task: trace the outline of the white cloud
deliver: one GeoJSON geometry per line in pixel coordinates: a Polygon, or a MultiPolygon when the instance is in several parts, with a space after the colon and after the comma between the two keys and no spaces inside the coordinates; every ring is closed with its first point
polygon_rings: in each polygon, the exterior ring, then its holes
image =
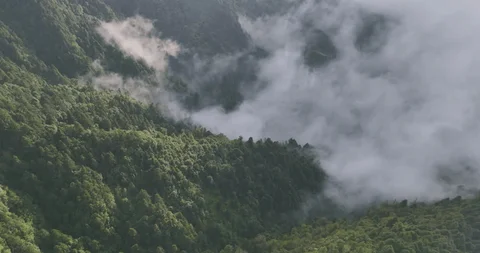
{"type": "Polygon", "coordinates": [[[439,166],[445,166],[458,173],[465,173],[459,162],[467,163],[473,167],[472,171],[456,177],[455,184],[461,184],[478,189],[480,184],[480,124],[480,71],[480,35],[474,31],[480,30],[480,2],[471,0],[450,1],[446,0],[425,1],[411,0],[364,0],[340,1],[306,1],[286,15],[252,21],[242,19],[242,25],[258,45],[264,46],[272,53],[269,58],[260,62],[259,81],[269,83],[267,89],[253,99],[243,103],[238,110],[228,114],[217,108],[208,108],[192,116],[198,123],[234,138],[239,136],[268,137],[279,140],[285,140],[291,137],[316,145],[325,145],[334,151],[331,156],[323,159],[323,166],[331,177],[341,184],[343,193],[338,188],[330,187],[328,193],[344,204],[353,205],[376,199],[410,199],[429,200],[441,198],[452,194],[456,187],[446,187],[439,179],[439,166]],[[301,23],[309,18],[315,26],[329,33],[338,50],[338,58],[325,67],[312,72],[302,62],[303,38],[300,31],[301,23]],[[395,20],[380,51],[376,53],[361,53],[355,47],[355,40],[364,12],[378,13],[395,20]]]}
{"type": "Polygon", "coordinates": [[[158,71],[164,71],[168,65],[167,60],[167,55],[176,56],[180,50],[180,46],[175,42],[169,39],[163,40],[159,38],[153,32],[155,31],[152,21],[138,16],[121,21],[103,22],[97,27],[97,31],[108,43],[116,45],[120,49],[126,54],[137,60],[141,60],[150,67],[158,71]]]}
{"type": "Polygon", "coordinates": [[[90,81],[97,89],[105,89],[127,93],[134,98],[142,102],[157,104],[164,114],[175,119],[182,119],[186,117],[187,113],[179,104],[174,95],[167,91],[164,86],[165,82],[165,72],[168,67],[168,56],[177,56],[180,51],[180,46],[176,42],[169,39],[161,39],[155,31],[152,21],[138,16],[119,21],[103,22],[98,26],[96,30],[106,42],[115,46],[125,54],[139,61],[143,61],[146,65],[154,70],[154,75],[134,78],[127,78],[118,73],[113,73],[105,72],[99,61],[94,62],[93,67],[96,73],[92,73],[82,81],[90,81]]]}

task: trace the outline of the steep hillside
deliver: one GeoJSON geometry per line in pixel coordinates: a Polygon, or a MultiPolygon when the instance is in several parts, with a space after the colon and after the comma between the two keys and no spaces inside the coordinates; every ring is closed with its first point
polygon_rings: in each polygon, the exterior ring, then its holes
{"type": "Polygon", "coordinates": [[[384,204],[367,212],[364,216],[352,219],[343,219],[334,221],[323,219],[318,219],[310,225],[304,225],[294,229],[288,234],[284,236],[267,240],[265,236],[259,236],[264,252],[316,252],[320,253],[355,252],[363,253],[370,252],[392,253],[435,252],[441,253],[480,252],[480,219],[478,215],[480,208],[480,198],[469,200],[463,200],[458,197],[454,199],[446,199],[431,205],[404,202],[389,204],[384,204]]]}
{"type": "MultiPolygon", "coordinates": [[[[25,70],[41,76],[53,84],[65,83],[71,78],[75,78],[88,72],[94,59],[105,59],[107,67],[115,71],[120,71],[126,75],[131,74],[140,74],[146,67],[123,56],[117,49],[106,45],[94,30],[95,25],[101,20],[111,20],[116,16],[111,9],[100,0],[81,1],[65,0],[26,1],[20,5],[18,1],[8,0],[1,0],[0,5],[0,31],[2,35],[0,39],[2,62],[2,69],[12,68],[12,63],[25,70]]],[[[13,77],[4,75],[1,81],[12,81],[13,77]]]]}
{"type": "Polygon", "coordinates": [[[2,187],[2,222],[14,227],[3,226],[2,238],[5,246],[15,250],[31,244],[29,252],[38,252],[34,244],[42,251],[84,249],[93,252],[152,252],[162,246],[167,252],[219,250],[227,244],[240,244],[242,238],[250,238],[261,232],[287,224],[293,219],[282,220],[282,215],[297,210],[306,192],[318,192],[325,177],[312,158],[304,154],[301,147],[294,144],[286,145],[270,141],[246,142],[213,135],[204,130],[167,122],[154,108],[139,104],[124,96],[97,92],[90,89],[66,86],[33,85],[26,87],[5,83],[0,88],[0,137],[1,157],[0,183],[2,187]]]}
{"type": "MultiPolygon", "coordinates": [[[[321,253],[371,252],[394,253],[477,253],[480,249],[480,198],[464,199],[459,197],[430,204],[400,202],[380,205],[349,214],[325,196],[323,191],[329,179],[308,145],[299,145],[293,138],[284,143],[266,139],[255,141],[247,136],[232,140],[185,121],[173,121],[153,104],[141,103],[126,94],[96,90],[88,85],[80,85],[77,79],[92,71],[95,60],[101,60],[105,71],[111,71],[125,77],[144,77],[155,72],[144,63],[132,59],[113,46],[107,45],[95,30],[100,21],[110,21],[140,15],[151,19],[164,38],[173,38],[189,50],[187,56],[171,63],[180,65],[177,74],[188,70],[187,64],[193,54],[198,53],[211,60],[213,55],[243,51],[236,66],[227,74],[195,82],[202,87],[187,102],[192,110],[215,104],[222,104],[226,110],[235,108],[243,99],[239,89],[243,83],[255,78],[255,63],[250,59],[264,57],[267,52],[260,48],[250,48],[249,39],[241,28],[234,11],[253,17],[283,9],[291,3],[285,0],[274,6],[271,0],[24,0],[0,0],[0,252],[79,252],[266,253],[292,252],[321,253]]],[[[325,48],[335,58],[336,48],[321,30],[305,29],[308,38],[305,55],[306,64],[316,68],[328,62],[325,56],[311,53],[325,48]]],[[[376,18],[372,29],[367,24],[356,46],[366,52],[377,50],[369,40],[382,25],[376,18]]],[[[183,94],[191,94],[185,79],[170,75],[167,87],[183,94]]]]}
{"type": "MultiPolygon", "coordinates": [[[[294,220],[288,215],[298,209],[306,194],[320,191],[325,176],[310,156],[296,143],[282,144],[269,140],[256,142],[237,140],[231,141],[222,136],[216,136],[195,127],[169,121],[154,107],[137,103],[125,96],[98,92],[76,84],[75,78],[89,72],[94,59],[102,59],[106,64],[106,69],[128,76],[137,76],[150,71],[145,65],[123,55],[115,48],[105,44],[94,30],[99,21],[129,15],[116,8],[122,4],[99,1],[32,1],[20,6],[15,1],[1,0],[1,27],[0,104],[1,118],[0,140],[1,156],[0,184],[2,188],[1,246],[14,252],[69,252],[73,251],[106,252],[191,252],[218,251],[228,244],[238,245],[264,231],[279,231],[290,226],[294,220]]],[[[190,31],[183,33],[177,31],[175,39],[190,41],[190,31]]],[[[151,15],[157,15],[166,9],[161,8],[151,15]]],[[[193,22],[205,15],[184,22],[193,22]]]]}
{"type": "MultiPolygon", "coordinates": [[[[172,74],[184,76],[191,67],[194,54],[207,58],[219,54],[231,54],[249,48],[248,38],[243,32],[230,4],[212,0],[196,1],[159,1],[155,0],[127,1],[92,0],[86,1],[62,0],[28,1],[20,6],[14,0],[1,0],[0,5],[0,23],[1,69],[19,68],[40,76],[52,84],[61,84],[75,81],[71,79],[80,77],[92,71],[92,63],[96,60],[100,60],[105,70],[115,72],[127,77],[142,76],[153,73],[145,64],[135,61],[124,55],[115,47],[104,42],[95,29],[102,21],[111,21],[139,15],[153,20],[156,28],[161,34],[162,38],[171,38],[180,43],[183,49],[179,59],[171,59],[172,74]]],[[[175,89],[177,92],[181,90],[182,94],[196,92],[203,98],[208,94],[209,99],[196,103],[197,108],[219,103],[230,109],[243,100],[239,92],[242,81],[238,77],[255,67],[245,62],[238,69],[233,69],[231,74],[206,81],[196,90],[175,89]]],[[[16,77],[0,72],[0,80],[22,82],[16,77]]],[[[187,85],[179,83],[183,88],[187,85]]],[[[188,79],[181,82],[192,81],[188,79]]]]}
{"type": "Polygon", "coordinates": [[[189,49],[193,49],[195,53],[211,55],[222,53],[229,53],[244,49],[248,46],[247,38],[239,24],[236,15],[226,2],[210,0],[200,0],[196,1],[184,0],[170,0],[166,1],[148,0],[139,0],[135,1],[123,0],[105,0],[105,2],[120,15],[127,17],[138,15],[154,20],[156,28],[162,32],[163,36],[173,38],[189,49]]]}

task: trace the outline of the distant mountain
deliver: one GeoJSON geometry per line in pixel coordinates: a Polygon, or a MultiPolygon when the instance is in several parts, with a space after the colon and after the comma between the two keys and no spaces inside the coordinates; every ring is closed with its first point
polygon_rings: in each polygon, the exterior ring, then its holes
{"type": "MultiPolygon", "coordinates": [[[[102,21],[110,21],[139,15],[151,19],[163,38],[170,38],[180,43],[183,49],[178,59],[171,58],[171,66],[174,75],[186,75],[194,54],[205,59],[219,54],[228,55],[245,51],[248,56],[250,48],[249,39],[240,26],[237,15],[228,1],[224,3],[212,0],[192,1],[171,0],[167,1],[147,0],[128,1],[118,0],[93,0],[85,1],[63,0],[28,1],[20,7],[16,1],[4,0],[0,2],[0,28],[3,35],[0,41],[2,48],[2,63],[5,69],[12,68],[11,64],[45,78],[49,83],[63,83],[92,71],[93,60],[101,60],[105,70],[120,73],[125,76],[141,76],[151,72],[145,65],[125,56],[115,47],[105,44],[94,28],[102,21]]],[[[231,70],[234,77],[217,77],[222,80],[208,80],[208,84],[201,84],[206,88],[196,89],[199,95],[209,93],[212,101],[216,101],[220,98],[229,98],[221,104],[230,109],[243,100],[239,90],[242,82],[235,79],[254,68],[241,62],[238,68],[231,70]],[[229,89],[223,84],[229,83],[229,89]]],[[[207,106],[212,102],[205,101],[197,103],[199,106],[207,106]]],[[[13,77],[4,75],[2,81],[11,81],[13,77]]]]}
{"type": "Polygon", "coordinates": [[[165,1],[149,0],[105,0],[105,3],[122,16],[130,16],[139,15],[154,20],[156,28],[162,32],[163,36],[173,38],[184,46],[191,49],[198,53],[204,53],[209,55],[221,53],[228,53],[244,49],[248,46],[248,40],[238,22],[236,14],[230,9],[228,4],[213,0],[200,0],[196,1],[184,0],[169,0],[165,1]]]}
{"type": "Polygon", "coordinates": [[[325,177],[324,173],[301,146],[264,140],[229,140],[221,135],[214,135],[204,129],[184,123],[174,123],[153,105],[141,104],[124,95],[99,91],[78,84],[76,79],[94,70],[94,60],[101,59],[106,69],[124,76],[141,77],[154,71],[144,64],[124,55],[118,49],[105,43],[95,30],[100,21],[109,21],[139,14],[163,17],[154,22],[165,35],[206,54],[239,50],[247,44],[235,17],[226,6],[207,0],[203,6],[176,1],[152,1],[140,4],[139,13],[122,10],[127,2],[56,0],[18,2],[11,0],[0,0],[0,252],[220,252],[227,244],[242,245],[261,232],[286,230],[296,222],[288,215],[298,209],[308,193],[319,192],[325,177]],[[240,35],[229,42],[221,41],[236,31],[240,35]],[[170,27],[170,20],[179,26],[170,27]]]}
{"type": "MultiPolygon", "coordinates": [[[[268,57],[269,51],[252,45],[236,17],[239,13],[253,18],[284,10],[295,1],[246,0],[0,0],[0,253],[123,252],[188,253],[353,252],[411,253],[436,252],[475,253],[480,251],[480,198],[444,200],[433,204],[407,203],[388,203],[351,213],[329,200],[323,190],[329,179],[308,145],[300,145],[294,140],[279,142],[270,139],[254,140],[246,136],[232,140],[185,121],[175,121],[153,103],[143,103],[135,100],[125,92],[100,91],[79,81],[98,70],[98,59],[106,72],[117,73],[118,83],[131,76],[155,85],[155,69],[124,54],[116,47],[106,43],[94,29],[103,21],[109,22],[139,15],[151,19],[163,37],[178,41],[187,51],[171,63],[167,73],[167,88],[184,99],[184,105],[191,110],[218,104],[231,111],[243,101],[245,94],[239,91],[256,79],[257,59],[268,57]],[[235,61],[223,74],[199,78],[189,72],[193,61],[198,60],[206,65],[198,71],[209,72],[209,64],[223,64],[222,57],[234,57],[235,61]]],[[[307,64],[314,68],[324,66],[336,53],[336,47],[324,32],[306,26],[304,32],[308,39],[304,56],[307,64]]],[[[382,19],[372,19],[361,34],[357,46],[366,53],[377,49],[368,38],[382,29],[382,19]]]]}

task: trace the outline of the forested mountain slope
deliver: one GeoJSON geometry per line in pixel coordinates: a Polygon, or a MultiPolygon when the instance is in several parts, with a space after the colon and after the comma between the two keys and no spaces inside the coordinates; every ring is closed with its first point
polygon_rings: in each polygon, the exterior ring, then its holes
{"type": "Polygon", "coordinates": [[[334,252],[356,252],[363,253],[370,252],[393,253],[433,252],[437,253],[468,252],[480,252],[480,219],[478,215],[480,211],[480,199],[464,200],[458,197],[453,199],[446,199],[431,205],[402,202],[398,203],[384,204],[370,210],[364,216],[353,219],[330,220],[324,219],[318,219],[308,225],[303,225],[292,230],[288,235],[262,242],[265,252],[317,252],[321,253],[334,252]]]}
{"type": "MultiPolygon", "coordinates": [[[[127,75],[131,73],[138,74],[142,71],[141,65],[126,58],[115,48],[105,45],[93,28],[101,20],[111,20],[116,16],[108,6],[101,1],[96,0],[86,1],[53,0],[37,1],[30,0],[21,4],[17,1],[4,0],[0,2],[0,29],[2,36],[0,37],[2,61],[2,69],[13,68],[12,63],[29,72],[39,75],[52,84],[65,83],[71,78],[75,78],[88,72],[94,59],[104,59],[108,61],[108,66],[127,75]]],[[[15,77],[7,73],[0,77],[3,82],[12,81],[15,77]]]]}
{"type": "MultiPolygon", "coordinates": [[[[105,71],[120,73],[125,77],[140,76],[153,72],[144,64],[125,56],[115,47],[104,42],[94,29],[103,21],[111,21],[139,15],[152,19],[157,30],[161,32],[162,38],[170,38],[180,43],[183,49],[180,60],[173,59],[172,66],[179,66],[180,71],[188,68],[194,55],[208,57],[218,54],[228,54],[246,50],[249,46],[247,37],[242,30],[230,3],[208,0],[202,1],[180,1],[174,0],[162,1],[152,0],[130,1],[115,1],[91,0],[85,1],[63,0],[49,0],[39,1],[29,0],[21,4],[13,0],[1,0],[0,5],[0,30],[1,62],[2,70],[17,68],[40,76],[51,84],[65,83],[82,76],[92,71],[92,63],[96,60],[100,60],[105,71]]],[[[211,80],[204,91],[196,91],[203,95],[207,94],[214,99],[227,100],[219,102],[227,107],[231,104],[238,104],[242,99],[238,91],[241,80],[237,80],[239,75],[243,75],[245,71],[239,70],[240,74],[218,80],[211,80]]],[[[10,74],[0,72],[0,80],[6,82],[20,79],[10,74]]],[[[254,68],[246,62],[243,68],[254,68]]],[[[209,103],[198,103],[198,106],[205,106],[209,103]]],[[[181,89],[183,95],[190,92],[181,89]]]]}
{"type": "Polygon", "coordinates": [[[200,128],[169,122],[153,107],[136,103],[126,96],[99,92],[86,87],[43,85],[45,84],[21,85],[3,83],[0,89],[0,147],[2,151],[0,161],[1,208],[0,246],[14,252],[185,252],[235,252],[235,245],[251,252],[478,252],[478,212],[479,200],[446,200],[434,205],[415,204],[408,207],[405,202],[374,208],[360,218],[330,220],[322,218],[311,224],[297,228],[287,235],[279,237],[280,233],[294,224],[294,211],[299,209],[307,193],[320,192],[325,176],[305,150],[294,142],[283,144],[270,141],[229,140],[222,136],[213,135],[200,128]]]}
{"type": "Polygon", "coordinates": [[[258,142],[235,140],[231,141],[221,136],[216,136],[202,130],[174,124],[163,119],[154,108],[139,104],[124,96],[100,93],[87,88],[42,85],[24,86],[5,83],[1,85],[1,130],[0,141],[2,150],[1,179],[5,219],[1,236],[13,252],[29,243],[38,245],[42,251],[48,252],[54,248],[65,249],[84,249],[93,252],[153,252],[159,247],[164,247],[167,252],[186,251],[200,252],[207,249],[218,250],[228,243],[238,243],[239,238],[248,238],[275,226],[281,226],[281,215],[294,210],[302,203],[303,192],[319,192],[324,176],[311,157],[303,155],[301,146],[284,145],[267,140],[258,142]]]}
{"type": "Polygon", "coordinates": [[[195,53],[204,53],[210,55],[241,50],[248,46],[247,38],[239,24],[236,15],[227,3],[229,2],[222,3],[221,1],[203,0],[194,1],[184,0],[168,1],[146,0],[129,1],[127,0],[105,0],[106,3],[120,15],[126,17],[138,15],[155,20],[155,26],[164,36],[174,38],[181,43],[184,47],[195,49],[195,53]]]}
{"type": "MultiPolygon", "coordinates": [[[[466,200],[458,199],[443,201],[434,205],[416,204],[409,206],[404,202],[376,207],[363,214],[346,215],[328,201],[318,203],[318,214],[329,214],[312,221],[300,211],[310,195],[320,196],[328,178],[308,146],[302,146],[293,141],[279,143],[269,139],[254,141],[246,136],[233,141],[186,122],[174,122],[164,115],[153,105],[139,103],[125,94],[97,91],[88,86],[79,85],[76,79],[91,71],[94,60],[101,59],[106,70],[128,76],[139,76],[153,72],[146,65],[125,56],[115,47],[105,44],[94,28],[101,20],[107,21],[139,14],[156,20],[155,25],[162,33],[203,54],[233,52],[248,47],[248,39],[241,29],[233,11],[237,7],[255,17],[261,8],[269,9],[268,2],[257,1],[97,0],[0,0],[0,252],[216,252],[228,253],[301,252],[475,252],[479,250],[479,199],[466,200]],[[301,220],[306,220],[309,224],[292,229],[301,220]]],[[[220,97],[236,93],[228,88],[219,92],[220,97]]]]}
{"type": "MultiPolygon", "coordinates": [[[[124,57],[113,48],[104,44],[102,40],[92,28],[101,21],[109,21],[114,19],[139,15],[156,20],[155,25],[164,37],[172,38],[178,41],[185,47],[200,52],[218,53],[229,52],[242,49],[247,46],[247,39],[240,27],[236,17],[226,4],[208,0],[202,1],[159,1],[153,0],[131,1],[114,1],[90,0],[86,1],[66,0],[49,0],[39,1],[29,0],[21,4],[12,0],[1,0],[0,5],[0,14],[2,37],[2,54],[19,65],[25,65],[29,71],[34,71],[54,80],[58,77],[58,73],[49,73],[56,71],[69,78],[84,74],[94,59],[106,59],[113,65],[124,57]]],[[[128,71],[140,70],[136,63],[129,62],[128,71]]],[[[116,66],[115,70],[126,74],[126,67],[116,66]]]]}

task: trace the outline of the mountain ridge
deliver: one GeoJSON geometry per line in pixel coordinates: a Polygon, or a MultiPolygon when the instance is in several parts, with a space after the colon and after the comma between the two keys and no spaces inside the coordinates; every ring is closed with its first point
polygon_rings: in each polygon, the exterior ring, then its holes
{"type": "MultiPolygon", "coordinates": [[[[246,136],[232,140],[190,123],[174,121],[154,105],[137,101],[124,92],[100,91],[88,85],[79,85],[78,80],[92,71],[94,60],[101,60],[105,71],[118,73],[125,77],[149,76],[154,72],[147,64],[124,55],[121,50],[104,42],[94,29],[100,21],[110,21],[140,15],[153,19],[162,12],[172,14],[158,17],[155,26],[167,38],[172,38],[207,55],[229,53],[244,49],[249,45],[229,5],[238,5],[252,16],[259,16],[262,12],[249,1],[233,3],[204,0],[197,2],[165,0],[112,1],[88,0],[30,0],[23,6],[12,0],[0,0],[0,252],[197,252],[201,253],[330,252],[380,252],[384,253],[445,252],[478,252],[480,229],[480,198],[463,199],[459,197],[429,204],[401,202],[380,204],[352,214],[323,195],[324,186],[330,180],[308,145],[300,145],[293,139],[282,143],[268,138],[255,140],[246,136]],[[224,38],[233,34],[243,38],[238,41],[224,38]],[[202,10],[200,2],[210,7],[202,10]],[[179,25],[164,29],[177,21],[179,25]],[[212,24],[221,26],[209,30],[212,24]]],[[[234,88],[227,86],[217,97],[228,97],[225,103],[232,109],[237,102],[234,88]]],[[[250,71],[227,78],[223,83],[232,85],[250,71]]],[[[172,85],[181,90],[187,84],[180,82],[172,85]]]]}

